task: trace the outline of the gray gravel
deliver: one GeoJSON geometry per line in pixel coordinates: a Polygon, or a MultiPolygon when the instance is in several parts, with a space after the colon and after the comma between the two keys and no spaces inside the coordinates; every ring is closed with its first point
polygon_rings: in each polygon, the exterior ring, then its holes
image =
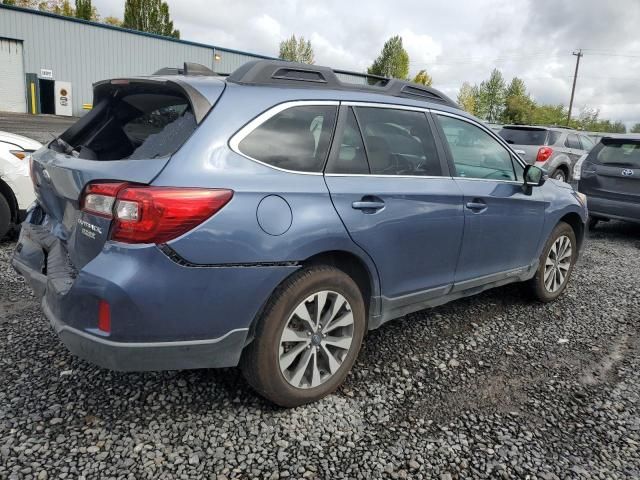
{"type": "Polygon", "coordinates": [[[355,369],[339,392],[315,404],[290,410],[276,409],[251,393],[236,370],[122,374],[99,369],[72,357],[59,343],[23,282],[7,266],[13,243],[0,245],[0,478],[420,478],[640,478],[640,362],[638,333],[640,314],[640,227],[611,222],[598,228],[589,242],[566,294],[556,303],[545,305],[531,302],[518,286],[510,286],[428,311],[413,314],[369,334],[355,369]]]}

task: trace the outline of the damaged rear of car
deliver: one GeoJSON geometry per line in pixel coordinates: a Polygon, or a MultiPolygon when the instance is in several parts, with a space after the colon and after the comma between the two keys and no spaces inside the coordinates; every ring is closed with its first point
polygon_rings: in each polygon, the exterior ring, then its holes
{"type": "MultiPolygon", "coordinates": [[[[225,189],[161,186],[152,185],[153,181],[197,129],[224,90],[225,83],[211,78],[199,88],[197,78],[188,83],[176,78],[148,78],[111,80],[94,85],[94,109],[46,147],[32,156],[30,168],[37,199],[35,207],[28,212],[12,262],[17,271],[25,277],[42,300],[45,313],[62,340],[72,352],[99,365],[118,370],[138,370],[236,365],[244,337],[194,321],[191,327],[181,314],[185,303],[202,308],[202,292],[192,282],[209,283],[212,279],[185,269],[167,258],[157,246],[180,236],[213,215],[231,199],[233,192],[225,189]],[[179,330],[181,341],[172,341],[179,330]],[[155,297],[162,291],[162,303],[155,297]]],[[[223,286],[216,294],[223,296],[228,293],[223,286]]]]}

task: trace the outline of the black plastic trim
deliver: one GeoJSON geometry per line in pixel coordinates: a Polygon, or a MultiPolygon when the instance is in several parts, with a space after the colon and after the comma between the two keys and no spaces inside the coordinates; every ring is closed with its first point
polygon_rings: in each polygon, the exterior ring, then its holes
{"type": "Polygon", "coordinates": [[[296,267],[300,265],[300,262],[296,261],[270,262],[257,262],[235,263],[202,264],[190,262],[181,256],[167,244],[160,244],[158,245],[159,250],[175,263],[181,266],[192,268],[244,268],[267,267],[296,267]]]}
{"type": "Polygon", "coordinates": [[[244,64],[227,77],[228,82],[246,85],[257,85],[292,86],[304,88],[322,88],[336,90],[370,92],[396,97],[403,97],[426,102],[443,104],[456,109],[460,109],[459,105],[443,93],[435,89],[403,80],[387,78],[378,76],[340,70],[334,70],[328,67],[298,63],[273,60],[254,60],[244,64]],[[368,83],[362,85],[341,81],[336,74],[349,75],[366,79],[368,83]]]}

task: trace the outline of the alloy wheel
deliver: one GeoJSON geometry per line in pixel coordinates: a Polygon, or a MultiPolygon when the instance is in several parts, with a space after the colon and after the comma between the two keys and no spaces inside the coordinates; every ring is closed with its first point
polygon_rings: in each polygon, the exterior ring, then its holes
{"type": "Polygon", "coordinates": [[[566,180],[564,172],[561,170],[557,170],[554,175],[553,178],[560,181],[565,182],[566,180]]]}
{"type": "Polygon", "coordinates": [[[555,240],[550,249],[545,262],[544,273],[544,284],[547,291],[551,293],[557,292],[564,284],[568,276],[573,256],[572,244],[570,239],[567,235],[562,235],[555,240]]]}
{"type": "Polygon", "coordinates": [[[351,348],[354,332],[354,317],[348,301],[338,292],[323,290],[309,296],[296,307],[288,319],[280,338],[279,353],[279,366],[282,374],[289,384],[296,388],[304,389],[317,387],[333,376],[339,369],[351,348]]]}

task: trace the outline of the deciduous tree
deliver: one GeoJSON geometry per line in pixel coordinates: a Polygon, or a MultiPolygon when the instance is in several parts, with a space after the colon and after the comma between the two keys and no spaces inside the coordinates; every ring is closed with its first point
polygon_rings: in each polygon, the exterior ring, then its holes
{"type": "Polygon", "coordinates": [[[384,45],[380,54],[369,68],[368,73],[372,75],[377,75],[387,77],[403,79],[407,79],[409,72],[409,56],[402,43],[402,38],[398,35],[389,39],[384,45]]]}
{"type": "Polygon", "coordinates": [[[501,72],[495,68],[491,73],[490,78],[480,84],[478,99],[477,114],[492,123],[499,120],[504,108],[506,91],[504,79],[501,72]]]}
{"type": "Polygon", "coordinates": [[[315,64],[314,52],[310,41],[304,39],[304,37],[297,38],[293,33],[291,37],[280,42],[279,51],[279,58],[289,61],[310,64],[315,64]]]}
{"type": "Polygon", "coordinates": [[[123,27],[135,30],[176,38],[180,38],[180,34],[179,30],[174,29],[170,16],[168,4],[161,0],[126,0],[125,5],[124,14],[123,27]]]}
{"type": "Polygon", "coordinates": [[[464,82],[461,87],[457,97],[457,101],[460,106],[468,113],[473,115],[477,115],[478,91],[477,86],[472,86],[468,82],[464,82]]]}
{"type": "Polygon", "coordinates": [[[426,70],[422,69],[417,73],[413,79],[414,84],[415,83],[420,84],[427,86],[432,86],[433,81],[432,77],[428,74],[426,70]]]}

